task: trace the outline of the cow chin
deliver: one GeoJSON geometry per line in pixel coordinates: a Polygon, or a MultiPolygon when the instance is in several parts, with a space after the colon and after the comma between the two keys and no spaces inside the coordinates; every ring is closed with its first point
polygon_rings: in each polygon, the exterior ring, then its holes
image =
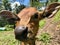
{"type": "Polygon", "coordinates": [[[27,36],[25,34],[24,36],[20,35],[15,35],[15,38],[20,41],[26,41],[27,40],[27,36]]]}

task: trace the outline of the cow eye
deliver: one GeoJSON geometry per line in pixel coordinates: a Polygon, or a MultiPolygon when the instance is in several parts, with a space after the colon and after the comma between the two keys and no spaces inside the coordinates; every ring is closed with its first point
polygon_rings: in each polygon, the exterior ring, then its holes
{"type": "Polygon", "coordinates": [[[38,13],[34,14],[32,18],[34,19],[38,19],[38,14],[36,14],[38,13]]]}

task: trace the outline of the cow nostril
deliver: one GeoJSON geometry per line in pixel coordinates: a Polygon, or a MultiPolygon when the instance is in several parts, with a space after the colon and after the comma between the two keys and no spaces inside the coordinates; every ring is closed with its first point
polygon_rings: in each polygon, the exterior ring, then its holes
{"type": "Polygon", "coordinates": [[[28,27],[20,26],[21,27],[16,27],[15,30],[15,38],[19,40],[22,40],[26,38],[27,36],[28,27]]]}
{"type": "Polygon", "coordinates": [[[28,27],[20,26],[21,27],[16,27],[15,29],[15,33],[19,33],[20,34],[28,30],[28,27]]]}
{"type": "Polygon", "coordinates": [[[27,28],[28,27],[21,26],[20,28],[19,26],[19,30],[26,30],[27,28]]]}

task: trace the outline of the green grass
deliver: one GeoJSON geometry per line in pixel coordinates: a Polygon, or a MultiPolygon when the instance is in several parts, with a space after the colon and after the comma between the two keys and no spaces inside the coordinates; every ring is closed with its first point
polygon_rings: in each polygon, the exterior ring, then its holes
{"type": "Polygon", "coordinates": [[[14,32],[12,31],[0,31],[0,45],[19,45],[19,43],[14,37],[14,32]]]}
{"type": "Polygon", "coordinates": [[[56,22],[60,20],[60,9],[55,15],[53,19],[53,22],[56,22]]]}
{"type": "Polygon", "coordinates": [[[44,42],[49,42],[50,40],[50,35],[47,33],[43,33],[41,34],[39,39],[44,42]]]}
{"type": "Polygon", "coordinates": [[[42,20],[40,20],[39,25],[40,28],[43,28],[46,22],[44,19],[42,20]]]}
{"type": "Polygon", "coordinates": [[[43,42],[44,43],[46,44],[44,45],[48,45],[49,41],[50,43],[51,37],[48,33],[43,33],[39,36],[39,40],[43,42]]]}

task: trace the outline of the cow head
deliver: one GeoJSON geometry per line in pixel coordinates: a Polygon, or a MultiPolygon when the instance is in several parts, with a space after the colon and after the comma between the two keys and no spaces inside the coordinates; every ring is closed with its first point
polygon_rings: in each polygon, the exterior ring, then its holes
{"type": "Polygon", "coordinates": [[[53,15],[58,11],[59,8],[60,8],[60,3],[54,3],[49,5],[49,6],[46,7],[46,9],[44,11],[38,11],[36,8],[32,7],[25,8],[18,15],[14,15],[13,13],[10,14],[10,12],[9,11],[3,12],[3,13],[2,12],[0,14],[3,14],[4,15],[4,17],[7,17],[7,20],[9,19],[9,20],[13,20],[15,22],[16,21],[16,25],[15,25],[16,26],[14,32],[15,32],[15,38],[21,41],[27,41],[28,40],[28,41],[32,39],[35,39],[35,36],[36,36],[39,27],[39,22],[42,19],[46,17],[49,17],[50,18],[50,17],[53,17],[53,15]],[[6,13],[6,16],[5,13],[6,13]],[[9,18],[8,18],[9,17],[9,18]]]}
{"type": "Polygon", "coordinates": [[[39,12],[36,8],[32,7],[29,7],[22,10],[18,15],[18,16],[20,19],[20,21],[17,21],[15,31],[15,35],[16,39],[20,40],[21,41],[29,40],[30,39],[34,39],[37,33],[39,26],[39,20],[44,19],[42,18],[49,17],[50,18],[51,17],[57,12],[60,7],[60,3],[52,3],[54,4],[50,4],[44,11],[39,12]],[[51,6],[52,6],[52,7],[51,8],[51,6]]]}

